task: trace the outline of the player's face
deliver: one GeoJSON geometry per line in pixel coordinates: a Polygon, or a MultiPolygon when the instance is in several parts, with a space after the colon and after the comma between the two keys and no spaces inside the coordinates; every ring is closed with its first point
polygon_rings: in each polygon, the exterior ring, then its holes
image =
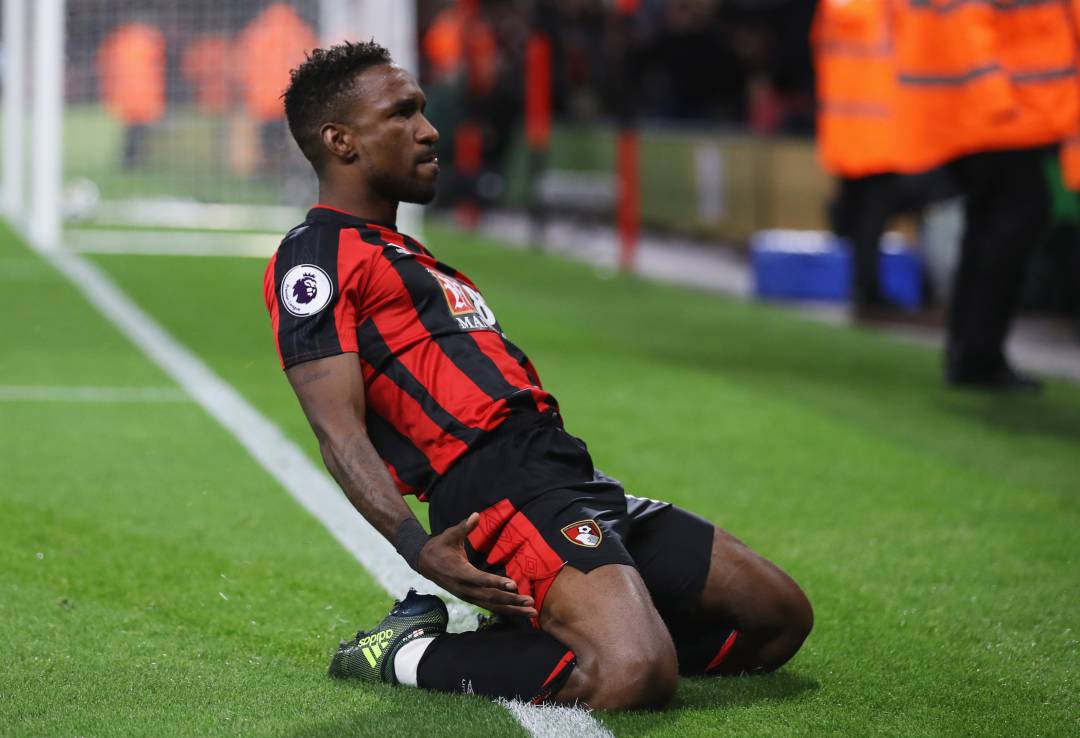
{"type": "Polygon", "coordinates": [[[358,79],[358,103],[353,107],[352,126],[359,165],[368,184],[375,192],[387,199],[425,204],[434,198],[439,168],[435,145],[439,138],[438,132],[423,115],[427,100],[412,75],[397,66],[383,65],[366,70],[358,79]]]}

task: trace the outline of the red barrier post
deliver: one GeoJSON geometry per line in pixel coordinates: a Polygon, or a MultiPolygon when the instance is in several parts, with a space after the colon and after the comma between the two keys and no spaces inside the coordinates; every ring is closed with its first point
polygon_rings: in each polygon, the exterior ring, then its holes
{"type": "Polygon", "coordinates": [[[635,269],[640,227],[640,188],[639,145],[637,131],[631,128],[623,128],[618,132],[617,153],[617,228],[620,246],[619,255],[619,266],[622,271],[631,272],[635,269]]]}
{"type": "Polygon", "coordinates": [[[619,241],[619,267],[622,271],[631,272],[635,270],[640,229],[640,178],[639,141],[637,131],[633,73],[630,66],[633,15],[637,12],[640,0],[616,0],[615,7],[624,37],[621,89],[622,106],[617,144],[616,171],[616,225],[619,241]]]}
{"type": "Polygon", "coordinates": [[[552,126],[552,48],[550,36],[541,30],[533,30],[527,41],[524,64],[525,82],[525,134],[529,152],[528,161],[528,206],[530,243],[537,247],[541,246],[544,238],[545,208],[540,196],[540,182],[546,169],[552,126]]]}

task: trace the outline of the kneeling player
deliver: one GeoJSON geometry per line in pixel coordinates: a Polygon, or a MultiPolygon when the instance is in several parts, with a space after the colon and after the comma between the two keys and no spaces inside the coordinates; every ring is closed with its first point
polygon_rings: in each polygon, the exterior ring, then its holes
{"type": "Polygon", "coordinates": [[[317,50],[295,71],[285,99],[290,129],[319,177],[320,203],[286,236],[267,270],[264,291],[282,364],[318,439],[328,468],[359,512],[396,547],[414,569],[457,596],[499,614],[500,620],[472,633],[448,634],[446,608],[436,597],[409,593],[378,626],[342,646],[331,664],[331,674],[533,701],[582,702],[599,709],[661,707],[672,697],[678,674],[725,674],[773,670],[791,658],[811,630],[812,612],[806,597],[788,576],[711,523],[667,504],[628,496],[617,481],[596,471],[584,443],[565,431],[555,398],[543,388],[531,361],[508,338],[474,283],[393,227],[399,201],[430,202],[439,170],[434,146],[439,136],[424,116],[424,94],[382,47],[370,42],[317,50]],[[430,502],[430,539],[399,495],[413,493],[430,502]]]}

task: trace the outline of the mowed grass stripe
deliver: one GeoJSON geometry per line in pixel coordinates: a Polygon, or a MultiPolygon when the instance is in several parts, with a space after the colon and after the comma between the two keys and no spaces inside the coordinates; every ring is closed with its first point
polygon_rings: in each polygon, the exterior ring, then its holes
{"type": "Polygon", "coordinates": [[[16,385],[0,385],[0,402],[66,402],[105,403],[132,402],[137,403],[190,402],[191,398],[178,389],[169,387],[104,387],[82,386],[16,385]]]}
{"type": "MultiPolygon", "coordinates": [[[[673,713],[603,716],[616,735],[1001,734],[1062,734],[1076,731],[1080,579],[1077,570],[1080,391],[1053,381],[1043,398],[999,398],[950,392],[940,387],[937,354],[871,335],[796,321],[775,311],[624,278],[598,281],[589,269],[534,254],[511,252],[432,228],[429,247],[476,279],[510,337],[525,348],[562,404],[569,428],[587,440],[600,466],[639,494],[676,500],[729,528],[798,577],[817,606],[817,627],[803,652],[783,672],[760,680],[683,680],[673,713]]],[[[309,431],[275,363],[269,327],[261,301],[261,260],[108,257],[96,259],[174,332],[316,457],[309,431]],[[144,286],[165,281],[200,299],[181,305],[144,286]]]]}
{"type": "MultiPolygon", "coordinates": [[[[448,733],[466,735],[521,734],[506,711],[483,700],[425,695],[378,686],[362,689],[328,680],[324,670],[337,639],[385,613],[387,596],[321,528],[291,501],[230,436],[194,405],[11,403],[0,408],[3,479],[0,510],[0,734],[19,735],[385,735],[388,724],[408,734],[424,734],[434,714],[448,733]]],[[[0,385],[25,381],[27,365],[39,367],[52,383],[69,385],[105,374],[112,385],[161,386],[168,380],[111,329],[54,274],[9,236],[0,239],[0,256],[35,276],[9,284],[18,350],[2,354],[0,385]],[[89,347],[95,342],[110,353],[112,371],[105,372],[89,347]]]]}

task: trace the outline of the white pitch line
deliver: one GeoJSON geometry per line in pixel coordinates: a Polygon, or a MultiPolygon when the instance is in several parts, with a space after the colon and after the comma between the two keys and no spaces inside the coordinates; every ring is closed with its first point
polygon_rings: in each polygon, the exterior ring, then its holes
{"type": "MultiPolygon", "coordinates": [[[[39,253],[66,276],[86,298],[211,416],[230,432],[257,462],[343,545],[385,590],[399,598],[411,587],[437,593],[448,600],[452,629],[464,630],[475,624],[475,611],[409,568],[392,547],[376,530],[356,512],[327,473],[314,465],[301,449],[186,347],[173,338],[107,277],[98,267],[77,254],[61,251],[38,249],[39,253]]],[[[516,702],[506,702],[507,711],[535,738],[562,738],[570,734],[611,738],[612,734],[582,708],[558,708],[536,707],[516,702]]]]}
{"type": "Polygon", "coordinates": [[[96,403],[190,403],[192,398],[176,387],[118,387],[84,386],[11,385],[0,385],[0,402],[73,402],[96,403]]]}
{"type": "Polygon", "coordinates": [[[69,231],[65,233],[65,246],[71,251],[86,253],[183,256],[256,257],[267,259],[272,255],[280,242],[280,234],[256,233],[232,233],[201,231],[168,231],[152,233],[95,229],[69,231]]]}
{"type": "MultiPolygon", "coordinates": [[[[389,543],[356,512],[326,473],[315,466],[298,446],[284,436],[278,427],[254,408],[230,385],[219,377],[195,355],[171,336],[119,289],[99,268],[75,253],[41,252],[84,293],[86,298],[209,414],[230,432],[250,454],[366,568],[381,586],[395,596],[403,596],[409,587],[431,589],[435,586],[407,567],[389,543]]],[[[455,614],[463,615],[468,607],[457,602],[455,614]]]]}
{"type": "Polygon", "coordinates": [[[593,718],[590,711],[583,708],[554,705],[544,705],[536,706],[517,701],[499,700],[499,704],[503,705],[530,734],[539,738],[567,737],[580,738],[614,738],[612,733],[600,723],[593,718]]]}

